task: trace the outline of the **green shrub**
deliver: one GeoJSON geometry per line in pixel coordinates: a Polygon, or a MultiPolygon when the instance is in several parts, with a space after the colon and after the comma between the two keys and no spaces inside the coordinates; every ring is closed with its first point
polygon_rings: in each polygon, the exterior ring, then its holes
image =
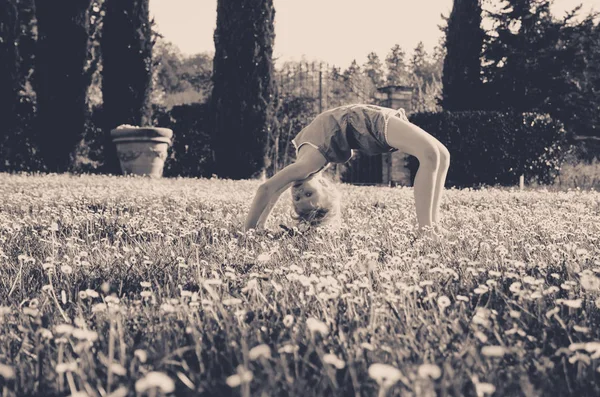
{"type": "MultiPolygon", "coordinates": [[[[461,112],[416,113],[410,117],[411,121],[441,141],[451,153],[451,162],[446,185],[460,187],[483,185],[517,185],[520,175],[524,175],[527,180],[545,184],[551,183],[557,175],[563,160],[567,139],[563,125],[546,114],[481,111],[467,111],[461,112]]],[[[418,166],[418,161],[412,156],[408,164],[413,180],[418,166]]]]}
{"type": "Polygon", "coordinates": [[[211,145],[211,138],[208,132],[207,123],[207,104],[196,103],[184,105],[175,106],[168,110],[161,108],[154,108],[154,124],[160,127],[173,129],[173,144],[169,151],[169,155],[165,163],[164,176],[171,177],[179,176],[186,177],[209,177],[213,172],[213,165],[211,145]]]}

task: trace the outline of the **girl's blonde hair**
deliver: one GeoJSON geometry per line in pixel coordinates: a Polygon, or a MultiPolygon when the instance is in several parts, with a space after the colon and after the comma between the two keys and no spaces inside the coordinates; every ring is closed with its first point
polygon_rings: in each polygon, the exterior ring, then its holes
{"type": "Polygon", "coordinates": [[[338,228],[341,224],[341,198],[340,193],[333,181],[319,173],[313,177],[319,187],[319,202],[316,208],[305,210],[300,210],[292,203],[295,214],[291,215],[294,220],[298,221],[299,224],[304,223],[310,226],[326,226],[338,228]]]}

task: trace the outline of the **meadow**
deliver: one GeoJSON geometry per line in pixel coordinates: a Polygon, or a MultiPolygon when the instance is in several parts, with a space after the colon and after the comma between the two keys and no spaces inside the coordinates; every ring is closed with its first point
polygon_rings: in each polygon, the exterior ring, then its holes
{"type": "Polygon", "coordinates": [[[284,231],[278,224],[293,228],[287,195],[281,199],[268,224],[270,232],[242,233],[242,224],[259,181],[233,181],[214,179],[151,179],[130,177],[0,174],[0,388],[2,396],[289,396],[600,396],[600,193],[575,189],[448,189],[442,207],[446,237],[417,236],[412,188],[342,186],[344,224],[340,230],[284,231]]]}

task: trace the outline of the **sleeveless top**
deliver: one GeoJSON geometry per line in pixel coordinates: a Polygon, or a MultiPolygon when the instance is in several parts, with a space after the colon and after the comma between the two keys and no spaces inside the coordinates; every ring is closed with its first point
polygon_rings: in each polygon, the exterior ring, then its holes
{"type": "Polygon", "coordinates": [[[389,145],[387,139],[387,127],[389,119],[393,116],[408,120],[403,109],[394,109],[372,105],[359,104],[342,106],[328,110],[318,115],[309,125],[302,129],[292,141],[298,154],[299,149],[304,145],[309,145],[320,151],[327,161],[331,163],[344,163],[351,159],[353,150],[357,150],[368,155],[374,155],[398,150],[389,145]]]}

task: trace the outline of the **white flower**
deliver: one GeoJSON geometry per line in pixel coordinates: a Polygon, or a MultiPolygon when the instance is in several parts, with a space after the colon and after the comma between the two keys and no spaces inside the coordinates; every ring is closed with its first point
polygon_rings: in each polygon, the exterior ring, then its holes
{"type": "Polygon", "coordinates": [[[294,324],[294,320],[295,321],[293,316],[288,314],[284,317],[283,321],[284,327],[285,325],[288,329],[290,327],[294,324]]]}
{"type": "Polygon", "coordinates": [[[377,382],[381,387],[388,388],[392,386],[400,380],[402,376],[401,372],[397,368],[390,365],[377,363],[371,365],[368,370],[369,376],[377,382]]]}
{"type": "Polygon", "coordinates": [[[583,300],[581,299],[567,300],[557,299],[557,303],[561,303],[571,308],[581,308],[583,300]]]}
{"type": "Polygon", "coordinates": [[[144,350],[140,349],[136,349],[134,352],[134,357],[138,358],[138,359],[141,363],[145,363],[147,360],[147,352],[144,350]]]}
{"type": "Polygon", "coordinates": [[[242,303],[242,300],[238,298],[227,298],[229,299],[224,299],[222,302],[223,305],[227,306],[231,306],[238,305],[242,303]]]}
{"type": "Polygon", "coordinates": [[[600,280],[598,277],[591,275],[585,275],[581,277],[580,282],[583,289],[590,291],[599,291],[600,289],[600,280]]]}
{"type": "Polygon", "coordinates": [[[306,324],[311,333],[319,333],[323,336],[324,336],[328,335],[329,331],[329,329],[327,325],[319,320],[316,319],[312,317],[311,317],[306,320],[306,324]]]}
{"type": "Polygon", "coordinates": [[[437,365],[433,364],[421,364],[418,369],[418,373],[419,377],[424,378],[438,379],[441,375],[441,370],[437,365]]]}
{"type": "Polygon", "coordinates": [[[451,303],[450,299],[446,296],[440,296],[437,301],[438,306],[441,312],[442,311],[451,305],[451,303]]]}
{"type": "Polygon", "coordinates": [[[261,253],[257,258],[257,262],[258,262],[263,264],[269,262],[271,258],[271,255],[268,253],[261,253]]]}
{"type": "Polygon", "coordinates": [[[226,380],[227,385],[232,388],[251,382],[253,378],[253,373],[248,370],[242,366],[238,366],[237,370],[237,374],[229,376],[226,380]]]}
{"type": "Polygon", "coordinates": [[[269,346],[265,344],[261,344],[250,349],[249,354],[249,359],[253,361],[258,359],[262,357],[267,359],[271,357],[271,350],[269,346]]]}
{"type": "Polygon", "coordinates": [[[482,355],[486,356],[487,357],[503,357],[505,353],[505,348],[502,346],[484,346],[481,350],[482,355]]]}
{"type": "Polygon", "coordinates": [[[288,344],[278,349],[278,353],[283,353],[292,354],[298,351],[299,349],[300,348],[296,345],[292,345],[288,344]]]}
{"type": "Polygon", "coordinates": [[[328,364],[335,366],[338,369],[343,369],[345,366],[345,362],[337,357],[336,355],[332,354],[325,354],[323,357],[323,361],[328,364]]]}
{"type": "Polygon", "coordinates": [[[139,393],[143,393],[148,390],[158,388],[163,394],[172,393],[175,389],[175,384],[173,380],[167,375],[161,372],[151,371],[143,378],[136,381],[135,386],[135,390],[139,393]]]}
{"type": "Polygon", "coordinates": [[[5,381],[8,380],[15,378],[15,373],[14,369],[10,366],[4,364],[0,364],[0,377],[4,378],[5,381]]]}

